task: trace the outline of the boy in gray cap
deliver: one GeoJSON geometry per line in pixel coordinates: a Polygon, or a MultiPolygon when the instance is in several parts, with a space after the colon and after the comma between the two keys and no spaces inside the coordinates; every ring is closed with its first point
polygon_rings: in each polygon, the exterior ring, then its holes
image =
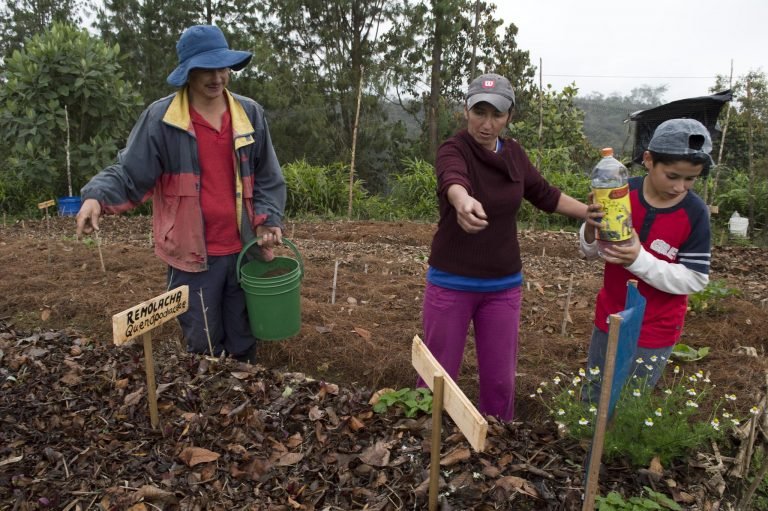
{"type": "Polygon", "coordinates": [[[185,29],[177,44],[178,66],[167,78],[168,84],[180,88],[177,92],[153,103],[141,114],[116,162],[96,175],[81,190],[83,204],[77,216],[77,236],[97,230],[101,213],[118,214],[133,208],[152,197],[155,254],[168,264],[167,284],[169,290],[184,284],[190,286],[190,308],[178,318],[189,350],[196,353],[228,354],[247,362],[255,361],[256,341],[250,332],[243,291],[238,284],[236,262],[242,247],[256,236],[260,236],[263,256],[271,259],[271,247],[281,243],[281,230],[286,194],[285,182],[273,147],[262,107],[253,100],[227,91],[230,72],[243,69],[253,56],[250,52],[230,50],[221,30],[217,26],[199,25],[185,29]]]}
{"type": "MultiPolygon", "coordinates": [[[[629,184],[634,231],[631,246],[606,248],[603,289],[597,295],[594,328],[589,348],[588,369],[603,369],[608,336],[608,316],[624,309],[628,279],[637,280],[639,293],[646,298],[646,308],[630,375],[637,376],[638,385],[655,386],[683,329],[688,295],[704,289],[708,285],[711,251],[708,207],[692,189],[698,177],[706,177],[713,163],[711,156],[712,144],[709,132],[701,123],[693,119],[682,118],[665,121],[658,126],[642,158],[648,175],[629,178],[629,184]]],[[[580,248],[587,258],[598,258],[594,229],[584,224],[580,232],[580,248]]],[[[596,400],[600,394],[600,377],[587,372],[592,381],[586,397],[596,400]]],[[[602,217],[599,204],[590,204],[587,219],[596,220],[602,217]]]]}

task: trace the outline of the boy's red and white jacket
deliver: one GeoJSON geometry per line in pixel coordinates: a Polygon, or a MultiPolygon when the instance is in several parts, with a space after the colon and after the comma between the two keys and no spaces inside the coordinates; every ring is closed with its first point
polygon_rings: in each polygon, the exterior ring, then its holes
{"type": "MultiPolygon", "coordinates": [[[[680,203],[668,208],[656,208],[647,203],[642,193],[644,176],[631,178],[629,183],[633,225],[638,234],[642,246],[638,257],[629,267],[605,263],[603,285],[597,296],[595,315],[595,326],[604,331],[608,331],[608,316],[624,309],[627,281],[633,279],[638,281],[638,290],[647,300],[645,313],[638,343],[642,348],[661,348],[674,345],[679,339],[682,332],[687,306],[688,295],[704,289],[708,285],[711,253],[711,238],[708,209],[703,201],[691,190],[680,203]]],[[[597,258],[597,243],[587,244],[584,238],[585,223],[580,230],[580,249],[587,259],[597,258]]]]}

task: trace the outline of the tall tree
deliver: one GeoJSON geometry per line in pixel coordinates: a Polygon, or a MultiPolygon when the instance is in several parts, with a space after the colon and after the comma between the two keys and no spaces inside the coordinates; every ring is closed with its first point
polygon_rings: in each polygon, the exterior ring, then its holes
{"type": "Polygon", "coordinates": [[[105,0],[102,7],[98,9],[94,27],[99,30],[104,40],[111,44],[119,44],[122,51],[122,63],[126,76],[135,84],[144,101],[148,103],[168,94],[173,90],[165,81],[168,74],[173,70],[177,63],[175,44],[184,28],[194,24],[203,23],[203,2],[188,2],[184,4],[159,0],[105,0]]]}
{"type": "Polygon", "coordinates": [[[278,80],[272,87],[280,87],[283,94],[292,98],[288,110],[284,109],[278,122],[289,123],[302,130],[301,121],[307,118],[324,132],[311,134],[311,140],[325,140],[317,146],[304,145],[303,150],[310,161],[317,162],[319,154],[333,153],[335,161],[349,161],[354,123],[358,85],[363,71],[363,92],[358,141],[360,151],[356,156],[356,166],[369,182],[376,180],[383,186],[381,174],[382,165],[391,165],[392,156],[386,154],[394,133],[383,112],[381,99],[387,94],[386,72],[388,65],[384,58],[391,40],[384,32],[402,23],[403,3],[380,0],[266,0],[261,6],[261,22],[256,30],[266,35],[268,51],[272,52],[269,69],[261,78],[264,84],[278,80]]]}
{"type": "Polygon", "coordinates": [[[71,25],[55,22],[50,29],[26,41],[24,49],[15,52],[6,62],[6,85],[0,89],[0,180],[6,187],[6,201],[22,201],[52,194],[65,195],[68,185],[65,173],[68,154],[62,141],[71,138],[72,185],[76,191],[94,173],[113,160],[118,147],[125,139],[141,104],[138,96],[124,80],[118,58],[119,46],[108,45],[71,25]],[[8,184],[14,193],[8,193],[8,184]]]}
{"type": "Polygon", "coordinates": [[[77,25],[82,23],[81,11],[92,4],[87,0],[8,0],[0,6],[0,52],[6,59],[12,55],[13,51],[21,49],[24,45],[24,39],[42,32],[51,26],[53,22],[67,22],[77,25]]]}

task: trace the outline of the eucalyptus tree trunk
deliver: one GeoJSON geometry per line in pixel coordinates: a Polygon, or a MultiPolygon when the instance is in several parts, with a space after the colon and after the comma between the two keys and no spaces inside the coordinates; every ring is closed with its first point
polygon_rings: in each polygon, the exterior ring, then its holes
{"type": "Polygon", "coordinates": [[[440,97],[442,85],[441,78],[443,44],[443,40],[446,29],[443,9],[440,0],[433,0],[434,28],[434,41],[432,51],[432,59],[430,85],[431,83],[428,111],[428,129],[429,157],[434,161],[437,152],[439,132],[439,115],[440,97]]]}

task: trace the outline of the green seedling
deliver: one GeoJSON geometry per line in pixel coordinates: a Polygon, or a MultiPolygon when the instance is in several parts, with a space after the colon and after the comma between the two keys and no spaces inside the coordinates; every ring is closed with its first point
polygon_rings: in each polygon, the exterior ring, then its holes
{"type": "Polygon", "coordinates": [[[700,360],[709,354],[710,349],[709,347],[695,348],[682,343],[679,343],[674,346],[671,356],[683,361],[690,362],[700,360]]]}
{"type": "Polygon", "coordinates": [[[393,407],[400,409],[406,417],[412,418],[416,416],[418,412],[431,413],[432,407],[432,395],[430,390],[426,388],[410,389],[412,388],[403,388],[399,390],[385,393],[380,396],[379,400],[373,407],[374,412],[379,413],[385,413],[393,407]]]}

